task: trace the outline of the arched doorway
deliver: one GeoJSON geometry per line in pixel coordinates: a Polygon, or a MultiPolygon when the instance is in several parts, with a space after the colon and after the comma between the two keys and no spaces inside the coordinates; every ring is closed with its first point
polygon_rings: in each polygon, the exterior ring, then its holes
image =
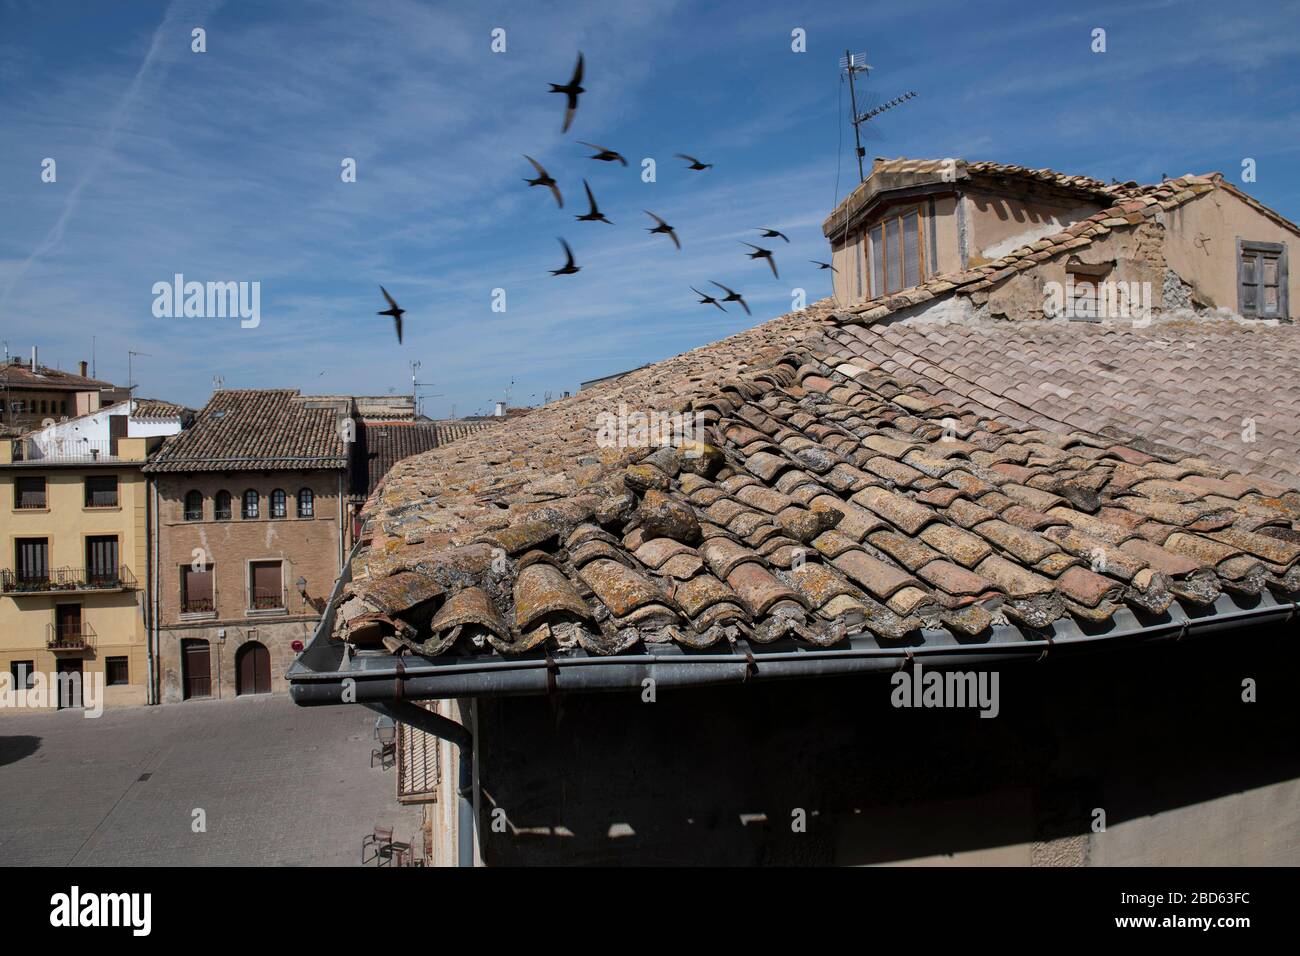
{"type": "Polygon", "coordinates": [[[258,641],[250,641],[241,646],[236,654],[236,695],[271,693],[271,674],[269,650],[258,641]]]}
{"type": "Polygon", "coordinates": [[[199,639],[183,639],[181,643],[182,657],[182,694],[184,700],[211,696],[211,663],[208,640],[199,639]]]}

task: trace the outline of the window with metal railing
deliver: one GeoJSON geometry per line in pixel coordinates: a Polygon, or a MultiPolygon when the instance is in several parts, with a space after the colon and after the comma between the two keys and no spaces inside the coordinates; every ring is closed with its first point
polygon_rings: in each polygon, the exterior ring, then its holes
{"type": "Polygon", "coordinates": [[[117,507],[119,503],[118,488],[118,479],[115,474],[105,476],[87,476],[84,483],[85,487],[85,508],[100,508],[117,507]]]}
{"type": "Polygon", "coordinates": [[[46,481],[45,477],[17,477],[14,482],[14,506],[15,510],[34,509],[43,509],[47,507],[46,481]]]}

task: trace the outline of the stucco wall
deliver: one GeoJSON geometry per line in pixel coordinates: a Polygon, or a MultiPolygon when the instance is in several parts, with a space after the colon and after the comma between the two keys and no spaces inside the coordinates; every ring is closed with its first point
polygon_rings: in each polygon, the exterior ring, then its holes
{"type": "Polygon", "coordinates": [[[785,864],[986,863],[1093,865],[1117,863],[1300,864],[1300,751],[1293,745],[1300,727],[1300,708],[1286,678],[1300,662],[1292,632],[1239,633],[1070,659],[1001,666],[999,717],[983,720],[970,710],[892,708],[889,677],[815,679],[676,691],[661,689],[654,704],[633,693],[478,701],[482,791],[480,831],[487,863],[785,864]],[[1248,676],[1258,680],[1258,703],[1243,703],[1241,681],[1248,676]],[[505,833],[491,828],[495,808],[505,811],[505,833]],[[796,811],[806,812],[807,832],[791,830],[796,811]],[[1094,830],[1097,809],[1105,812],[1104,831],[1094,830]]]}
{"type": "Polygon", "coordinates": [[[1055,233],[1099,211],[1100,205],[1050,201],[1044,199],[971,189],[964,193],[969,234],[969,266],[977,266],[996,259],[1018,247],[1055,233]]]}
{"type": "Polygon", "coordinates": [[[1166,253],[1171,267],[1186,280],[1192,282],[1197,292],[1213,305],[1239,311],[1237,279],[1236,239],[1287,244],[1288,250],[1288,300],[1290,317],[1300,317],[1300,236],[1277,223],[1226,190],[1220,188],[1201,195],[1166,213],[1168,237],[1166,253]]]}
{"type": "Polygon", "coordinates": [[[144,610],[146,575],[146,483],[137,466],[105,466],[90,468],[54,466],[47,468],[14,467],[0,470],[0,567],[11,571],[15,566],[15,538],[47,538],[48,567],[81,569],[86,565],[86,537],[111,534],[118,538],[118,559],[135,578],[135,585],[119,591],[83,590],[16,596],[8,593],[0,597],[0,671],[8,675],[12,661],[33,661],[34,670],[52,674],[59,659],[81,659],[83,675],[102,674],[108,657],[128,657],[129,684],[105,688],[105,705],[144,704],[147,679],[144,610]],[[57,604],[79,604],[83,623],[93,631],[92,645],[83,651],[48,651],[49,626],[55,624],[57,604]],[[118,506],[85,508],[84,479],[89,475],[118,475],[118,506]],[[14,478],[22,475],[46,478],[46,509],[14,509],[14,478]]]}

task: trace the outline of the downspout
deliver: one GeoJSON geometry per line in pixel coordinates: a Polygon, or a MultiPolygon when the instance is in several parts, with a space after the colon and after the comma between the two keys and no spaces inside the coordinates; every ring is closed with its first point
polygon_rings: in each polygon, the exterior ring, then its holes
{"type": "Polygon", "coordinates": [[[158,617],[158,592],[160,571],[158,563],[160,558],[159,543],[157,484],[150,476],[146,498],[147,503],[148,555],[148,584],[149,626],[147,630],[147,703],[154,706],[160,703],[157,647],[159,638],[158,617]]]}
{"type": "Polygon", "coordinates": [[[381,714],[455,745],[458,751],[457,791],[458,795],[457,856],[457,867],[473,867],[475,863],[476,806],[478,802],[478,790],[475,772],[475,738],[468,728],[448,718],[404,700],[393,700],[378,702],[366,702],[365,706],[381,714]]]}

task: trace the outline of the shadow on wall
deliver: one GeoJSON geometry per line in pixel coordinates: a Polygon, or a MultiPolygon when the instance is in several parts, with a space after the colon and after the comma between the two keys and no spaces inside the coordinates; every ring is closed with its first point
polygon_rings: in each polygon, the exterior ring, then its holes
{"type": "MultiPolygon", "coordinates": [[[[639,693],[485,700],[479,704],[484,799],[480,826],[489,864],[763,864],[880,863],[964,854],[973,862],[1041,862],[1065,846],[1065,862],[1087,863],[1094,809],[1104,809],[1109,840],[1144,840],[1143,830],[1116,838],[1115,827],[1158,814],[1300,777],[1300,706],[1286,684],[1300,662],[1295,640],[1278,631],[1100,653],[1083,658],[1003,665],[999,671],[1000,715],[982,720],[974,710],[893,708],[889,676],[789,681],[676,691],[661,688],[656,703],[641,703],[639,693]],[[1260,702],[1242,702],[1242,679],[1256,679],[1260,702]],[[807,817],[806,833],[791,832],[797,814],[807,817]]],[[[1219,830],[1259,825],[1239,796],[1224,802],[1219,830]]],[[[1182,831],[1161,831],[1181,849],[1200,838],[1184,820],[1182,831]]]]}
{"type": "Polygon", "coordinates": [[[40,749],[41,738],[28,735],[17,735],[15,736],[0,736],[0,766],[5,766],[19,761],[35,754],[40,749]]]}

